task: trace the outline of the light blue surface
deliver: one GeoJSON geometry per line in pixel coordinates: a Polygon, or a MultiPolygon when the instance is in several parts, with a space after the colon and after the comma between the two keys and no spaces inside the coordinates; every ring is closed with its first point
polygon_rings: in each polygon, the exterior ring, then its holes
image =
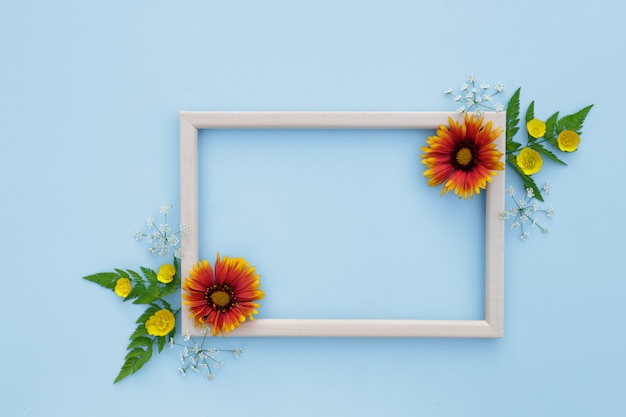
{"type": "MultiPolygon", "coordinates": [[[[626,150],[622,110],[626,7],[619,1],[500,2],[328,1],[161,1],[25,1],[0,3],[0,123],[4,285],[0,291],[5,337],[0,358],[2,416],[216,415],[303,416],[398,415],[451,416],[616,416],[625,413],[626,369],[624,242],[622,167],[626,150]],[[116,385],[111,384],[122,362],[127,338],[140,311],[80,277],[115,268],[159,267],[131,234],[166,201],[178,206],[178,110],[308,110],[431,111],[457,108],[441,93],[445,87],[458,87],[470,72],[483,82],[507,84],[507,99],[517,86],[522,86],[522,108],[534,99],[537,116],[545,118],[558,109],[565,115],[593,103],[578,152],[567,156],[568,168],[548,163],[537,179],[554,185],[547,203],[555,209],[548,236],[535,233],[524,243],[510,230],[506,240],[505,338],[498,340],[410,339],[217,339],[216,347],[242,346],[246,352],[239,361],[226,360],[214,384],[177,374],[179,350],[166,351],[135,375],[116,385]]],[[[480,251],[460,254],[452,246],[481,240],[480,198],[466,203],[423,186],[418,141],[410,132],[350,132],[290,136],[289,132],[230,132],[201,134],[208,164],[202,168],[203,202],[208,209],[201,248],[212,261],[215,251],[248,258],[257,266],[268,294],[260,315],[377,317],[424,316],[473,318],[482,315],[480,282],[461,282],[462,274],[481,269],[480,251]],[[366,294],[371,310],[351,291],[359,286],[382,287],[366,294]],[[425,198],[441,206],[419,204],[425,198]],[[456,211],[470,211],[466,221],[456,211]],[[422,231],[429,239],[414,238],[422,231]]],[[[519,187],[519,180],[508,174],[507,183],[519,187]]]]}

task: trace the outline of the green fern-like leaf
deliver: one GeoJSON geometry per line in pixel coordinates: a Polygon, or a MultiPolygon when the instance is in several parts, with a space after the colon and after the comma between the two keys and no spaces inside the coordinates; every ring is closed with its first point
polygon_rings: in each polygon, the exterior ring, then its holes
{"type": "Polygon", "coordinates": [[[143,281],[143,277],[135,271],[128,269],[125,271],[133,278],[138,281],[143,281]]]}
{"type": "Polygon", "coordinates": [[[548,142],[554,146],[556,146],[556,123],[558,116],[559,112],[556,112],[545,121],[546,125],[546,132],[544,137],[548,142]]]}
{"type": "Polygon", "coordinates": [[[147,268],[143,267],[140,267],[142,272],[148,281],[152,283],[157,283],[157,274],[154,270],[147,268]]]}
{"type": "Polygon", "coordinates": [[[569,130],[574,131],[580,135],[582,130],[583,124],[587,116],[593,105],[590,105],[573,114],[564,116],[564,117],[558,120],[556,128],[558,134],[565,130],[569,130]]]}
{"type": "Polygon", "coordinates": [[[136,321],[137,324],[144,324],[145,326],[145,322],[153,315],[162,308],[160,306],[155,304],[151,304],[150,307],[145,310],[139,317],[136,321]]]}
{"type": "Polygon", "coordinates": [[[134,348],[130,350],[127,354],[123,365],[118,375],[114,381],[116,383],[129,376],[135,373],[139,370],[151,359],[153,350],[152,344],[145,349],[139,348],[134,348]]]}
{"type": "Polygon", "coordinates": [[[531,102],[528,107],[525,117],[525,122],[527,123],[535,118],[534,113],[534,101],[531,101],[531,102]]]}
{"type": "Polygon", "coordinates": [[[567,165],[564,161],[560,160],[556,155],[547,149],[542,145],[537,143],[536,143],[529,145],[530,148],[546,156],[553,161],[563,165],[567,165]]]}
{"type": "Polygon", "coordinates": [[[132,357],[125,360],[120,371],[114,381],[114,384],[122,380],[126,377],[131,375],[141,368],[142,365],[140,365],[141,360],[136,357],[132,357]]]}
{"type": "Polygon", "coordinates": [[[147,328],[146,330],[145,323],[140,323],[135,330],[131,335],[129,338],[129,340],[131,340],[136,338],[142,336],[148,335],[147,328]]]}
{"type": "MultiPolygon", "coordinates": [[[[166,344],[167,340],[167,336],[160,336],[156,338],[157,342],[158,349],[158,353],[162,353],[161,352],[166,344]]],[[[173,331],[175,330],[174,328],[173,331]]]]}
{"type": "Polygon", "coordinates": [[[161,297],[161,292],[159,286],[151,284],[147,288],[146,286],[144,290],[133,302],[133,304],[149,304],[153,302],[161,297]]]}
{"type": "Polygon", "coordinates": [[[153,344],[154,340],[155,339],[143,336],[141,336],[134,339],[133,338],[126,349],[131,350],[135,348],[147,347],[153,344]]]}
{"type": "Polygon", "coordinates": [[[514,136],[518,132],[519,128],[518,126],[519,122],[520,102],[520,94],[521,88],[518,88],[512,96],[509,101],[507,105],[506,114],[506,129],[507,149],[508,152],[509,148],[509,141],[512,141],[514,136]]]}
{"type": "Polygon", "coordinates": [[[83,277],[86,280],[97,284],[105,288],[113,290],[115,288],[117,281],[120,277],[117,273],[109,272],[99,273],[83,277]]]}

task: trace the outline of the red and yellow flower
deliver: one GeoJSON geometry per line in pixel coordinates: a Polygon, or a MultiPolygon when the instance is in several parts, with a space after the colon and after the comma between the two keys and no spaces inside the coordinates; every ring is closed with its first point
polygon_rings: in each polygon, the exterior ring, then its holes
{"type": "Polygon", "coordinates": [[[201,327],[206,325],[211,326],[213,337],[220,333],[224,335],[237,327],[247,319],[254,320],[253,314],[259,314],[256,309],[260,306],[256,301],[264,297],[263,291],[259,289],[260,283],[254,267],[242,258],[230,258],[225,256],[222,260],[218,253],[214,271],[208,261],[204,260],[195,265],[183,284],[183,294],[184,304],[190,307],[190,317],[194,317],[194,326],[201,327]]]}
{"type": "Polygon", "coordinates": [[[466,113],[463,124],[449,118],[449,127],[441,125],[437,131],[437,135],[429,137],[427,141],[428,146],[423,148],[422,162],[428,168],[423,175],[428,178],[428,185],[437,186],[444,183],[441,194],[454,190],[459,197],[472,198],[474,193],[479,194],[481,189],[485,189],[487,182],[492,182],[492,176],[497,175],[497,171],[505,169],[501,159],[503,154],[497,150],[494,140],[503,132],[501,128],[492,129],[492,122],[483,125],[483,117],[470,116],[466,113]]]}

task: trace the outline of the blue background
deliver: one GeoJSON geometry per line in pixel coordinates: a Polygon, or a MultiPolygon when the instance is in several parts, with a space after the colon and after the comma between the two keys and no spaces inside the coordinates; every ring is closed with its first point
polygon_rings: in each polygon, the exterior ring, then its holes
{"type": "MultiPolygon", "coordinates": [[[[3,416],[215,415],[296,415],[553,416],[621,415],[625,408],[625,314],[623,161],[626,150],[623,125],[624,25],[626,7],[619,0],[504,3],[500,1],[223,1],[24,1],[0,4],[0,100],[2,259],[3,283],[0,295],[3,317],[0,388],[3,416]],[[497,340],[420,339],[216,339],[215,347],[246,349],[240,361],[225,359],[214,384],[192,375],[184,379],[177,374],[179,349],[165,351],[134,376],[112,386],[122,361],[126,342],[140,309],[80,278],[99,271],[160,265],[131,235],[164,201],[179,207],[178,112],[182,110],[264,110],[409,111],[454,110],[457,106],[441,93],[447,87],[457,88],[471,72],[483,82],[507,84],[506,98],[521,85],[523,108],[536,99],[536,115],[545,118],[558,109],[565,115],[593,103],[578,152],[567,156],[568,168],[547,163],[536,180],[554,185],[546,203],[556,209],[549,235],[534,233],[523,243],[515,231],[506,231],[505,338],[497,340]]],[[[216,250],[250,259],[258,268],[268,295],[261,316],[382,316],[481,317],[481,283],[458,280],[481,270],[481,251],[460,254],[455,245],[481,241],[481,197],[466,203],[424,186],[417,142],[406,132],[345,132],[336,136],[297,134],[298,144],[285,132],[208,132],[204,153],[232,155],[202,169],[206,179],[206,231],[201,249],[211,261],[216,250]],[[380,285],[381,291],[366,292],[374,309],[363,309],[357,289],[380,285]],[[425,243],[433,253],[410,252],[411,245],[425,243]],[[423,212],[433,206],[452,224],[423,212]],[[369,279],[342,284],[341,276],[369,279]],[[398,306],[392,294],[410,295],[398,306]],[[411,207],[430,221],[412,218],[411,207]]],[[[506,183],[519,187],[519,181],[509,172],[506,183]]]]}

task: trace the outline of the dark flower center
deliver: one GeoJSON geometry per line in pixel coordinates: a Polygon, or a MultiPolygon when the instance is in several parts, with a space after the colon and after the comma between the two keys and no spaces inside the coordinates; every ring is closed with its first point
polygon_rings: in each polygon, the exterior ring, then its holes
{"type": "Polygon", "coordinates": [[[458,144],[452,155],[451,163],[455,169],[465,171],[467,172],[473,170],[477,163],[476,160],[477,148],[473,141],[465,140],[458,144]]]}
{"type": "Polygon", "coordinates": [[[204,298],[205,298],[206,303],[219,312],[224,313],[230,311],[236,303],[236,298],[232,289],[229,285],[225,284],[220,286],[215,284],[206,289],[204,298]]]}

